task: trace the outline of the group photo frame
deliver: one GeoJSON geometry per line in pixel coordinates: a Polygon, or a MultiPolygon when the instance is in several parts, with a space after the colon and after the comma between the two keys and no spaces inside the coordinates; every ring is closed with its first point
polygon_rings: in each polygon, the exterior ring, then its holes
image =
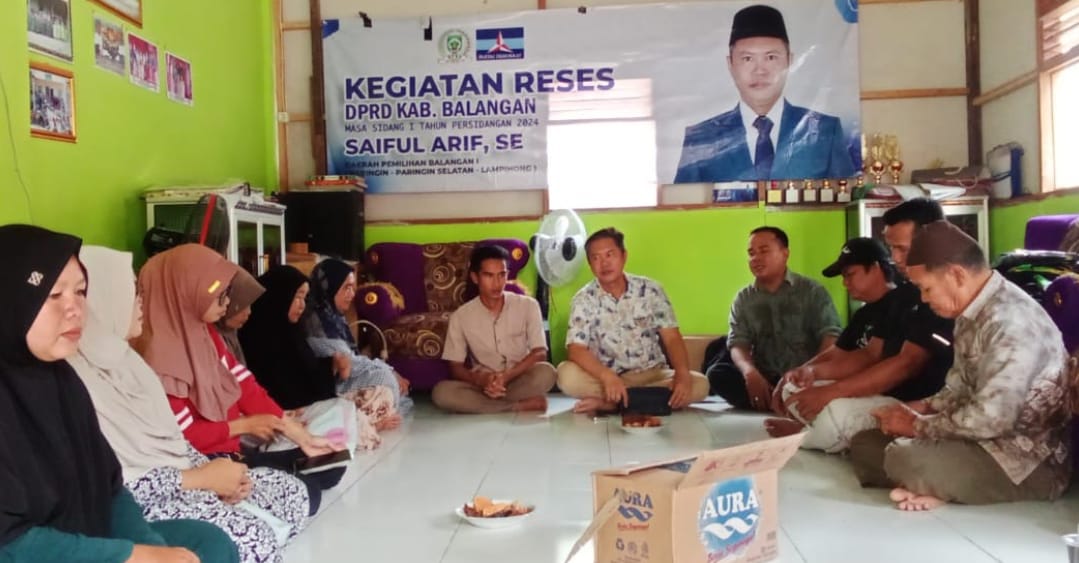
{"type": "Polygon", "coordinates": [[[31,49],[60,59],[69,62],[73,61],[71,9],[71,0],[27,0],[27,24],[28,44],[31,49]]]}
{"type": "Polygon", "coordinates": [[[120,24],[94,16],[94,53],[96,66],[123,77],[126,71],[125,65],[127,56],[124,30],[120,24]]]}
{"type": "Polygon", "coordinates": [[[148,90],[155,92],[159,92],[159,53],[157,45],[140,36],[133,33],[127,33],[128,49],[128,58],[129,74],[131,82],[148,90]]]}
{"type": "Polygon", "coordinates": [[[166,52],[165,57],[166,90],[169,99],[185,105],[194,105],[192,67],[189,61],[170,52],[166,52]]]}
{"type": "Polygon", "coordinates": [[[30,80],[30,130],[33,137],[75,142],[76,138],[76,120],[74,74],[70,71],[31,61],[29,70],[30,80]]]}

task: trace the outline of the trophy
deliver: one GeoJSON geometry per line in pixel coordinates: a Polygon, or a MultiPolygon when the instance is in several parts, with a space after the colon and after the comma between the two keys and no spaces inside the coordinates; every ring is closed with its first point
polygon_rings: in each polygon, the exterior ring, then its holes
{"type": "Polygon", "coordinates": [[[849,203],[851,200],[851,195],[848,189],[848,181],[845,179],[838,180],[839,192],[836,194],[837,202],[842,203],[849,203]]]}
{"type": "Polygon", "coordinates": [[[892,173],[893,183],[898,184],[900,180],[900,174],[903,168],[903,163],[898,160],[892,160],[889,167],[892,173]]]}
{"type": "Polygon", "coordinates": [[[874,185],[878,185],[882,182],[882,177],[886,170],[886,166],[882,161],[878,160],[874,160],[871,164],[869,171],[872,175],[874,180],[874,185]]]}
{"type": "Polygon", "coordinates": [[[800,190],[796,186],[794,181],[788,181],[787,186],[785,192],[785,203],[790,204],[794,204],[799,203],[800,197],[800,190]]]}
{"type": "Polygon", "coordinates": [[[894,135],[885,135],[882,155],[886,161],[891,172],[893,183],[898,183],[903,166],[900,149],[897,137],[894,135]]]}
{"type": "Polygon", "coordinates": [[[880,184],[885,173],[890,170],[893,182],[898,184],[903,165],[897,136],[873,133],[867,142],[863,138],[863,160],[866,172],[872,175],[874,185],[880,184]]]}
{"type": "Polygon", "coordinates": [[[814,185],[813,181],[809,179],[804,181],[802,192],[802,198],[805,203],[814,203],[818,201],[818,191],[814,185]]]}
{"type": "Polygon", "coordinates": [[[822,203],[831,203],[835,202],[835,193],[831,185],[831,181],[826,179],[823,183],[822,187],[819,193],[819,201],[822,203]]]}
{"type": "Polygon", "coordinates": [[[867,138],[863,136],[863,145],[862,147],[864,171],[868,174],[872,174],[876,181],[876,183],[880,183],[880,179],[886,169],[885,165],[881,159],[883,140],[883,136],[879,133],[874,133],[867,138]]]}
{"type": "Polygon", "coordinates": [[[768,186],[766,196],[766,202],[769,204],[779,204],[783,203],[783,193],[777,181],[771,181],[768,186]]]}

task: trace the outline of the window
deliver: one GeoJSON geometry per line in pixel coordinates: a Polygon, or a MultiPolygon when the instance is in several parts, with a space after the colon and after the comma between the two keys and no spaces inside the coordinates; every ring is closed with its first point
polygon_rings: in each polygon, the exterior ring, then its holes
{"type": "Polygon", "coordinates": [[[573,209],[637,207],[651,207],[657,204],[656,133],[652,110],[651,84],[650,80],[620,80],[612,90],[584,92],[552,93],[549,98],[549,116],[547,132],[548,171],[548,206],[552,209],[573,209]]]}
{"type": "Polygon", "coordinates": [[[1079,159],[1073,158],[1079,151],[1079,106],[1076,102],[1079,98],[1079,61],[1052,73],[1050,78],[1052,95],[1053,132],[1054,168],[1054,183],[1057,188],[1079,187],[1079,159]]]}
{"type": "Polygon", "coordinates": [[[1079,160],[1073,156],[1079,152],[1079,107],[1075,102],[1079,97],[1079,0],[1040,0],[1038,5],[1040,57],[1039,64],[1039,86],[1041,102],[1042,191],[1079,187],[1079,160]]]}

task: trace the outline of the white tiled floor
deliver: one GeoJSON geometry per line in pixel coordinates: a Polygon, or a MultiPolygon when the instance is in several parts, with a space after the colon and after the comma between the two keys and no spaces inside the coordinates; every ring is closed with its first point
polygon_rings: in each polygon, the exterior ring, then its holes
{"type": "MultiPolygon", "coordinates": [[[[387,434],[380,450],[357,458],[340,485],[327,493],[321,512],[287,551],[286,562],[443,563],[507,562],[528,563],[561,563],[592,517],[590,471],[636,461],[658,460],[766,438],[759,415],[696,409],[674,415],[660,435],[634,437],[619,430],[617,417],[596,421],[566,412],[546,418],[530,415],[468,416],[443,414],[421,399],[415,414],[402,429],[387,434]],[[537,505],[537,512],[523,527],[510,530],[480,530],[457,520],[452,510],[477,494],[521,499],[537,505]]],[[[1024,503],[986,507],[948,506],[931,513],[909,514],[892,509],[884,491],[859,488],[844,458],[802,451],[780,472],[781,561],[823,563],[964,562],[1060,563],[1068,559],[1059,535],[1075,531],[1079,518],[1079,490],[1054,503],[1024,503]]],[[[591,543],[573,558],[573,563],[593,562],[591,543]]],[[[552,400],[551,411],[568,408],[572,403],[564,397],[552,400]]]]}

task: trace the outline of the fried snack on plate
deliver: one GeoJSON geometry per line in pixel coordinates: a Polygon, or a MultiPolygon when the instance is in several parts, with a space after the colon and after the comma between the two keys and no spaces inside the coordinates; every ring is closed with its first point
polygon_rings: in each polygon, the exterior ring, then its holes
{"type": "Polygon", "coordinates": [[[471,504],[465,504],[462,509],[465,515],[470,517],[493,518],[499,518],[519,516],[532,512],[532,507],[525,506],[517,502],[494,502],[488,498],[480,496],[475,496],[471,504]]]}
{"type": "Polygon", "coordinates": [[[662,426],[662,421],[659,417],[647,415],[633,414],[624,414],[622,417],[622,425],[626,427],[639,428],[649,428],[662,426]]]}

